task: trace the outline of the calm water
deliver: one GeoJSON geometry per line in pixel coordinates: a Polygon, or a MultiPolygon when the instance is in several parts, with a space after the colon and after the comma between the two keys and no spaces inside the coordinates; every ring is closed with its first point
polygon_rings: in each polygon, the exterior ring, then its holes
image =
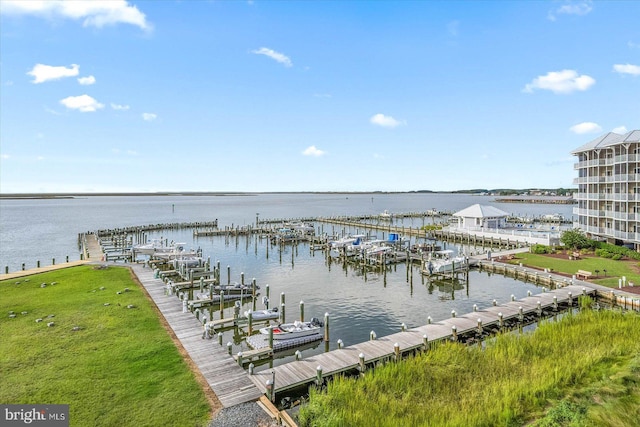
{"type": "MultiPolygon", "coordinates": [[[[298,319],[300,301],[304,301],[306,319],[314,316],[320,318],[329,312],[331,321],[331,349],[336,348],[339,337],[347,345],[367,340],[372,329],[379,337],[399,331],[402,323],[412,327],[425,324],[429,315],[435,320],[449,317],[454,309],[460,314],[472,311],[473,305],[488,306],[494,298],[501,302],[508,301],[512,294],[519,298],[526,296],[528,290],[541,292],[536,286],[500,276],[471,271],[468,285],[458,287],[431,285],[424,281],[417,266],[408,271],[404,264],[395,265],[390,271],[364,274],[359,269],[328,261],[321,251],[312,252],[307,244],[285,247],[281,250],[254,236],[228,239],[221,237],[193,238],[190,229],[148,235],[184,242],[193,248],[202,248],[204,256],[221,265],[223,281],[227,279],[227,265],[231,271],[231,281],[240,281],[240,274],[244,272],[245,282],[255,278],[264,296],[265,285],[270,284],[271,306],[279,303],[281,293],[285,293],[287,321],[298,319]]],[[[161,223],[219,220],[220,227],[253,224],[258,216],[262,219],[363,214],[377,214],[385,210],[395,213],[422,211],[429,209],[457,211],[475,203],[490,204],[510,213],[522,216],[537,216],[556,212],[571,218],[572,205],[540,205],[495,203],[493,197],[443,194],[262,194],[241,196],[94,197],[58,200],[1,200],[0,205],[0,267],[8,266],[10,271],[20,270],[22,262],[28,268],[35,267],[37,259],[47,266],[53,257],[60,263],[67,256],[72,260],[78,259],[77,234],[89,230],[161,223]]],[[[224,342],[234,342],[234,353],[246,347],[240,336],[231,331],[225,333],[224,342]]],[[[396,224],[416,227],[422,225],[422,219],[409,219],[396,224]]],[[[315,347],[303,351],[305,355],[325,351],[324,342],[315,347]]],[[[357,229],[337,229],[325,224],[324,232],[357,232],[357,229]]],[[[232,316],[233,310],[229,307],[224,316],[232,316]]],[[[251,307],[246,303],[243,310],[251,307]]]]}

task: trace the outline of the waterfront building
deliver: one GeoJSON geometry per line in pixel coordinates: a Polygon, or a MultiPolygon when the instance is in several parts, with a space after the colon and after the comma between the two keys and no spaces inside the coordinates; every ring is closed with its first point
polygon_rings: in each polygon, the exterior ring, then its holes
{"type": "Polygon", "coordinates": [[[457,219],[457,228],[471,230],[504,228],[506,224],[506,218],[508,217],[508,213],[492,206],[486,205],[475,204],[453,214],[452,216],[457,219]]]}
{"type": "Polygon", "coordinates": [[[574,209],[574,228],[579,228],[591,238],[632,247],[636,250],[640,250],[640,130],[633,130],[623,134],[607,133],[574,150],[571,154],[578,157],[574,167],[578,174],[574,181],[578,188],[574,195],[577,205],[574,209]]]}

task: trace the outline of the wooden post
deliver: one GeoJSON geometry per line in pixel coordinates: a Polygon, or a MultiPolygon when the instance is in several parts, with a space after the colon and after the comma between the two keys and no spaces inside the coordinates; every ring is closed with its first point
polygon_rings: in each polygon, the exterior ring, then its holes
{"type": "Polygon", "coordinates": [[[428,350],[428,337],[425,333],[423,336],[423,350],[426,351],[428,350]]]}
{"type": "Polygon", "coordinates": [[[248,334],[251,335],[252,335],[253,331],[252,329],[253,323],[253,313],[250,309],[247,314],[248,320],[248,334]]]}
{"type": "Polygon", "coordinates": [[[400,361],[400,347],[398,343],[394,343],[394,347],[395,361],[398,362],[400,361]]]}
{"type": "Polygon", "coordinates": [[[231,266],[227,265],[227,275],[228,281],[227,279],[227,284],[230,284],[230,278],[231,276],[230,267],[231,266]]]}
{"type": "Polygon", "coordinates": [[[224,291],[221,290],[220,293],[220,319],[223,319],[224,317],[224,291]]]}
{"type": "Polygon", "coordinates": [[[304,322],[304,301],[300,301],[299,305],[300,309],[300,321],[303,322],[304,322]]]}
{"type": "Polygon", "coordinates": [[[273,326],[269,326],[269,330],[268,339],[269,348],[273,349],[273,326]]]}
{"type": "Polygon", "coordinates": [[[322,368],[319,364],[316,369],[316,384],[317,386],[321,386],[322,384],[322,368]]]}
{"type": "Polygon", "coordinates": [[[329,313],[325,313],[324,316],[324,340],[325,342],[329,342],[329,330],[330,332],[329,325],[329,313]]]}
{"type": "Polygon", "coordinates": [[[457,328],[454,324],[451,328],[452,330],[452,337],[454,341],[457,341],[457,328]]]}
{"type": "Polygon", "coordinates": [[[364,353],[360,353],[359,356],[359,369],[361,374],[363,374],[364,373],[366,368],[365,361],[365,357],[364,353]]]}

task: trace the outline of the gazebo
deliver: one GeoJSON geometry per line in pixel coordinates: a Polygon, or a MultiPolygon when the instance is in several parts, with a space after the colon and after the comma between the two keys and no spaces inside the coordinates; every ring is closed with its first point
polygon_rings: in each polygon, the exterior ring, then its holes
{"type": "Polygon", "coordinates": [[[505,226],[508,213],[492,206],[475,204],[453,214],[458,220],[458,228],[462,228],[470,230],[503,228],[505,226]]]}

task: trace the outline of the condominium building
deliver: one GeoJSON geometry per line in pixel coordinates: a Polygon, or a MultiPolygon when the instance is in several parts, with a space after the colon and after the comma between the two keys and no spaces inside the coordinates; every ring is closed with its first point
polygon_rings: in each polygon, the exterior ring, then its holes
{"type": "Polygon", "coordinates": [[[622,135],[611,132],[597,138],[573,151],[578,160],[574,167],[578,172],[578,177],[573,180],[578,189],[574,196],[578,205],[574,209],[574,227],[582,230],[591,238],[629,246],[640,251],[640,130],[633,130],[622,135]]]}

